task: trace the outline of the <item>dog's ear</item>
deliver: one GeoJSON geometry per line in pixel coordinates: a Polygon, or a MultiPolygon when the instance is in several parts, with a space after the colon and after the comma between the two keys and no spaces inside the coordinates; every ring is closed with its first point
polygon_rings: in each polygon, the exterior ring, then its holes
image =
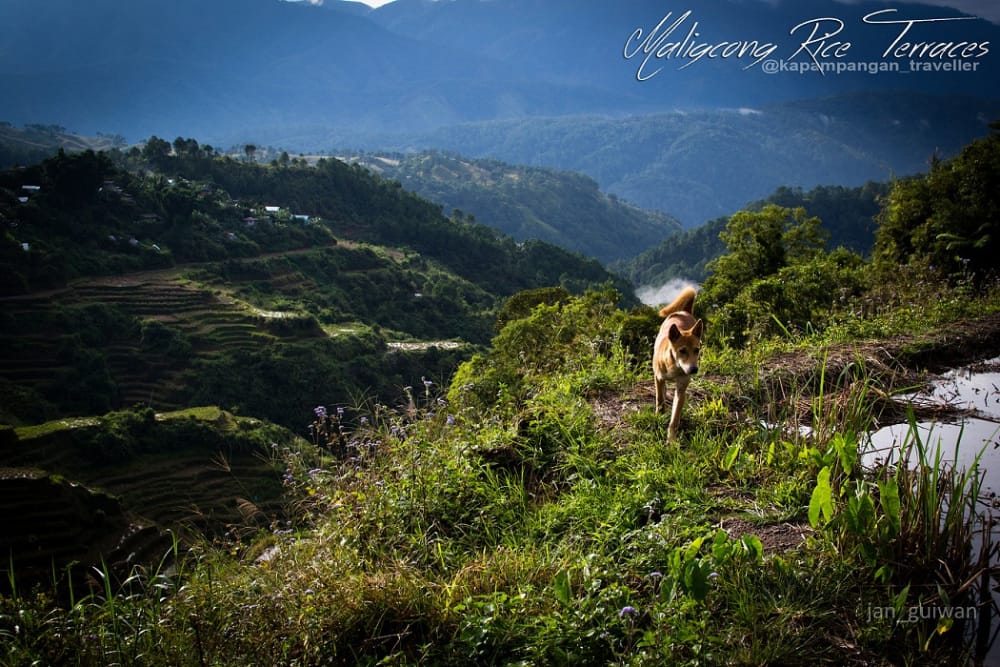
{"type": "Polygon", "coordinates": [[[703,320],[699,319],[695,324],[690,331],[692,335],[698,338],[702,337],[704,330],[704,324],[703,320]]]}
{"type": "Polygon", "coordinates": [[[673,343],[683,335],[682,332],[676,323],[672,323],[668,330],[668,338],[671,343],[673,343]]]}

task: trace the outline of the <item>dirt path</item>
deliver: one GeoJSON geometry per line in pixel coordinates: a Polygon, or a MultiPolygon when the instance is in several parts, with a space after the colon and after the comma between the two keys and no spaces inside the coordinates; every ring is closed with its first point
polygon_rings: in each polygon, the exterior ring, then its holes
{"type": "MultiPolygon", "coordinates": [[[[712,384],[734,387],[725,401],[734,424],[749,423],[754,411],[741,396],[744,390],[754,388],[776,403],[776,412],[809,425],[813,401],[822,383],[824,401],[842,401],[851,390],[854,380],[848,371],[853,367],[863,369],[861,378],[877,389],[867,395],[878,403],[873,407],[880,426],[906,419],[907,409],[903,403],[892,399],[892,392],[905,387],[926,386],[939,374],[954,368],[996,358],[1000,353],[1000,313],[957,322],[941,328],[941,334],[904,334],[885,340],[833,345],[821,352],[797,351],[778,354],[765,361],[756,378],[751,369],[745,377],[734,378],[708,372],[704,377],[712,384]]],[[[757,535],[766,554],[780,554],[798,548],[812,531],[807,523],[782,521],[771,523],[753,517],[760,509],[752,495],[743,496],[740,491],[722,485],[705,490],[714,496],[745,502],[746,512],[730,509],[717,517],[716,527],[725,530],[734,540],[745,534],[757,535]]],[[[654,405],[652,377],[622,391],[603,392],[589,398],[600,428],[611,434],[621,446],[627,446],[630,430],[629,417],[654,405]]],[[[919,420],[957,416],[964,410],[936,404],[914,407],[919,420]]],[[[689,389],[689,405],[696,405],[708,395],[695,379],[689,389]]]]}
{"type": "MultiPolygon", "coordinates": [[[[727,377],[709,372],[704,375],[712,384],[756,385],[771,398],[802,401],[803,419],[807,416],[809,399],[819,394],[820,389],[832,400],[840,400],[839,394],[850,391],[850,371],[857,368],[874,388],[872,399],[878,401],[877,410],[884,424],[906,418],[906,406],[892,399],[892,394],[902,389],[926,386],[935,376],[948,370],[1000,356],[1000,312],[978,318],[958,320],[942,327],[939,333],[903,334],[884,340],[837,344],[828,347],[820,353],[802,350],[777,354],[765,361],[757,376],[727,377]]],[[[591,403],[602,427],[610,429],[624,428],[624,416],[654,405],[652,378],[627,389],[624,393],[612,392],[593,397],[591,403]]],[[[939,406],[917,406],[917,416],[930,418],[956,415],[956,411],[939,406]]],[[[690,385],[689,394],[695,402],[707,396],[696,380],[690,385]]],[[[742,409],[741,401],[734,397],[729,409],[742,409]]]]}

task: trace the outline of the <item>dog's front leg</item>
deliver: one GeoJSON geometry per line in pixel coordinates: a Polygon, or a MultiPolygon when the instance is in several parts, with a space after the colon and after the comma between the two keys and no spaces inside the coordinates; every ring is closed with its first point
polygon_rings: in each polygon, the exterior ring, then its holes
{"type": "Polygon", "coordinates": [[[668,441],[676,440],[678,432],[682,411],[686,396],[686,391],[689,381],[687,378],[681,378],[677,380],[674,395],[670,423],[668,429],[668,441]]]}

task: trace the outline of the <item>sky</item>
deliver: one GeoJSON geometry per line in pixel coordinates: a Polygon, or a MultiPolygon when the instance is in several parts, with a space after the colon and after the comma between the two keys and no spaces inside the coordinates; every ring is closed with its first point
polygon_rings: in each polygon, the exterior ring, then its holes
{"type": "MultiPolygon", "coordinates": [[[[954,8],[971,15],[979,16],[995,23],[1000,23],[1000,0],[910,0],[922,4],[952,8],[954,8]]],[[[850,3],[852,0],[839,0],[850,3]]]]}
{"type": "MultiPolygon", "coordinates": [[[[967,13],[980,16],[996,23],[1000,23],[1000,0],[911,0],[925,4],[954,8],[967,13]]],[[[357,0],[372,7],[379,7],[393,0],[357,0]]],[[[324,0],[308,0],[312,2],[321,2],[324,0]]],[[[847,2],[851,0],[840,0],[847,2]]]]}
{"type": "MultiPolygon", "coordinates": [[[[982,17],[994,23],[1000,24],[1000,0],[903,0],[911,2],[957,9],[968,14],[982,17]]],[[[394,0],[353,0],[367,5],[371,7],[380,7],[394,0]]],[[[329,1],[335,2],[341,0],[303,0],[315,4],[322,4],[329,1]]],[[[858,0],[837,0],[849,4],[858,0]]],[[[768,2],[774,2],[777,0],[762,0],[768,2]]]]}

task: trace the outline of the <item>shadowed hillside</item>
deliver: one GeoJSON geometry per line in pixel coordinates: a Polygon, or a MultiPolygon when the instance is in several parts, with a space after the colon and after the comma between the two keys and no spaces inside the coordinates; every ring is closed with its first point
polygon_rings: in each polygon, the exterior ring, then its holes
{"type": "Polygon", "coordinates": [[[380,155],[376,153],[364,153],[350,158],[387,178],[398,180],[405,188],[460,214],[473,215],[477,221],[518,239],[539,239],[605,262],[632,257],[680,229],[680,223],[663,213],[643,210],[600,192],[595,181],[579,174],[548,169],[520,167],[492,160],[475,160],[437,152],[409,155],[380,155]]]}
{"type": "Polygon", "coordinates": [[[76,562],[77,576],[95,578],[92,568],[102,569],[102,559],[115,575],[128,574],[129,565],[156,564],[169,553],[173,540],[163,532],[171,528],[182,541],[198,537],[238,537],[246,530],[273,523],[284,515],[282,469],[276,461],[278,447],[298,446],[294,434],[260,420],[234,417],[214,407],[156,415],[152,410],[112,413],[99,417],[64,419],[32,427],[0,431],[0,451],[5,467],[0,470],[0,510],[6,518],[0,549],[11,556],[20,585],[64,575],[63,568],[76,562]]]}

